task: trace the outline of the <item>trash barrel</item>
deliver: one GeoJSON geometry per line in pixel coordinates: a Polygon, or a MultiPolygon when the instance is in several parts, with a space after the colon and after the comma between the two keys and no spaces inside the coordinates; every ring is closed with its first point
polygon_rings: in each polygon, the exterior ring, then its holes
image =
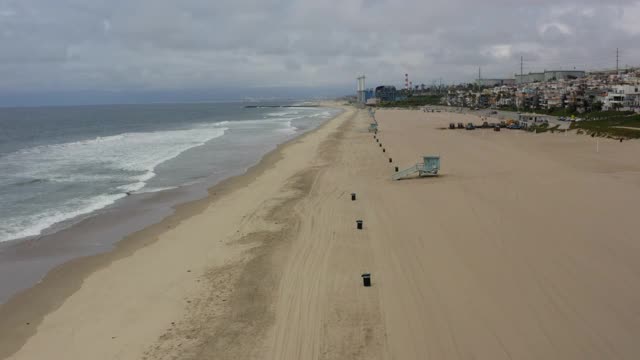
{"type": "Polygon", "coordinates": [[[389,163],[392,163],[392,158],[389,158],[389,163]]]}
{"type": "Polygon", "coordinates": [[[386,152],[386,150],[387,149],[383,148],[383,152],[386,152]]]}
{"type": "Polygon", "coordinates": [[[369,273],[365,273],[361,275],[362,279],[363,279],[363,283],[364,287],[370,287],[371,285],[371,274],[369,273]]]}
{"type": "Polygon", "coordinates": [[[351,200],[354,201],[356,200],[356,193],[351,193],[351,200]]]}
{"type": "Polygon", "coordinates": [[[382,145],[383,144],[379,143],[379,147],[382,147],[382,145]]]}
{"type": "Polygon", "coordinates": [[[362,230],[363,228],[363,222],[362,220],[358,220],[356,221],[357,227],[357,229],[362,230]]]}
{"type": "Polygon", "coordinates": [[[397,165],[395,168],[395,172],[398,172],[399,171],[399,167],[397,165]]]}

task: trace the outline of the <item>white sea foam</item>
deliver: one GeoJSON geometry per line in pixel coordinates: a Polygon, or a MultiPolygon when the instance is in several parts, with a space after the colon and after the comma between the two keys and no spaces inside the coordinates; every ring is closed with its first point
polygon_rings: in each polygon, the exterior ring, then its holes
{"type": "Polygon", "coordinates": [[[15,213],[9,212],[0,219],[0,241],[38,235],[51,226],[69,219],[101,209],[126,196],[128,192],[143,193],[167,190],[174,187],[160,187],[148,188],[147,184],[155,175],[156,167],[190,149],[204,144],[213,139],[224,135],[228,129],[236,129],[292,135],[300,131],[294,125],[297,120],[327,118],[333,114],[325,108],[307,108],[283,109],[267,113],[264,119],[248,119],[244,121],[226,121],[214,124],[196,124],[187,129],[149,132],[127,133],[53,145],[44,145],[25,149],[0,157],[0,169],[3,186],[40,184],[45,190],[49,187],[64,189],[56,199],[42,200],[42,210],[38,206],[38,191],[31,192],[24,201],[32,204],[31,208],[15,213]]]}
{"type": "Polygon", "coordinates": [[[285,111],[281,111],[269,113],[266,114],[266,116],[273,117],[282,117],[294,115],[297,115],[301,112],[294,110],[287,110],[285,111]]]}
{"type": "Polygon", "coordinates": [[[175,186],[170,186],[168,187],[148,188],[138,191],[134,192],[137,194],[149,193],[153,193],[162,191],[175,189],[179,187],[175,186]]]}
{"type": "Polygon", "coordinates": [[[102,208],[125,196],[127,192],[134,192],[143,189],[147,181],[155,176],[154,169],[159,165],[176,157],[186,150],[202,145],[213,139],[224,135],[226,122],[213,125],[203,124],[190,129],[132,133],[127,133],[67,143],[40,146],[24,149],[0,158],[0,168],[11,172],[7,177],[18,179],[37,179],[59,183],[69,183],[70,187],[78,184],[113,183],[125,183],[116,187],[117,193],[102,194],[80,198],[73,198],[64,203],[34,213],[5,218],[0,221],[0,241],[36,235],[52,225],[102,208]]]}
{"type": "Polygon", "coordinates": [[[20,238],[39,235],[43,230],[48,228],[53,225],[66,220],[101,209],[113,203],[117,200],[127,195],[125,194],[114,194],[112,195],[100,195],[85,199],[74,199],[55,208],[51,208],[36,214],[29,216],[22,216],[10,217],[2,221],[3,226],[0,229],[0,242],[20,238]]]}
{"type": "Polygon", "coordinates": [[[112,170],[122,170],[136,172],[145,172],[149,174],[136,180],[144,181],[153,176],[153,169],[158,165],[177,156],[181,153],[191,148],[202,145],[208,141],[223,135],[228,128],[217,126],[210,126],[184,130],[176,130],[152,132],[130,133],[60,144],[40,146],[26,149],[8,155],[0,161],[22,169],[19,175],[29,178],[36,178],[57,181],[79,181],[106,180],[113,176],[109,173],[105,174],[82,173],[82,170],[89,166],[100,166],[112,170]]]}
{"type": "Polygon", "coordinates": [[[278,132],[288,134],[295,134],[298,130],[298,128],[292,125],[292,120],[288,120],[288,121],[282,123],[282,127],[278,129],[275,130],[278,132]]]}

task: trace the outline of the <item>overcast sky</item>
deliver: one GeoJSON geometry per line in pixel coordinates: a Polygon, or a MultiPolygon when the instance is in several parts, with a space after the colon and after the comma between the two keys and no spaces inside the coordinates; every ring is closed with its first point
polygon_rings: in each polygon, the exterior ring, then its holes
{"type": "Polygon", "coordinates": [[[615,48],[620,47],[621,66],[640,64],[640,1],[484,0],[455,0],[439,1],[415,0],[114,0],[0,0],[0,94],[15,94],[72,91],[152,92],[215,89],[223,87],[262,89],[273,87],[314,87],[336,89],[355,89],[357,73],[367,74],[367,86],[382,84],[401,85],[406,71],[416,85],[442,78],[447,83],[473,81],[481,65],[483,77],[511,77],[520,68],[520,55],[525,57],[525,72],[554,68],[558,69],[615,67],[615,48]]]}

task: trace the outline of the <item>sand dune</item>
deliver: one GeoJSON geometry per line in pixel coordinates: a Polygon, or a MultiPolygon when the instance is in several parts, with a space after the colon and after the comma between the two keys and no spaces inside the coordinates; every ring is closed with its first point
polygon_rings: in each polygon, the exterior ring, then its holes
{"type": "Polygon", "coordinates": [[[87,275],[80,288],[43,318],[34,320],[33,331],[12,338],[0,337],[0,343],[14,348],[12,359],[330,359],[637,359],[640,355],[638,305],[640,301],[640,246],[635,232],[640,205],[640,143],[600,139],[596,153],[595,139],[579,135],[529,134],[520,131],[442,130],[450,121],[469,122],[471,115],[392,110],[377,112],[384,153],[367,130],[367,112],[350,110],[316,131],[280,149],[249,174],[219,187],[208,201],[179,210],[175,218],[158,226],[171,226],[154,237],[144,232],[135,236],[149,243],[128,253],[114,253],[98,268],[84,264],[87,275]],[[442,155],[442,176],[392,181],[393,166],[408,167],[429,153],[442,155]],[[364,288],[360,274],[372,272],[373,287],[364,288]],[[364,220],[364,230],[355,229],[356,219],[364,220]],[[358,201],[350,201],[350,192],[357,192],[358,201]]]}

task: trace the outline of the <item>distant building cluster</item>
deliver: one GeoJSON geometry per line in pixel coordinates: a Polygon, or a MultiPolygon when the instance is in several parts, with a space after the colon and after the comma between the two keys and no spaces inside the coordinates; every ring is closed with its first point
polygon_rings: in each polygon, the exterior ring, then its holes
{"type": "Polygon", "coordinates": [[[450,86],[436,85],[429,87],[424,84],[413,86],[405,74],[405,88],[399,89],[389,84],[367,89],[364,86],[364,76],[360,77],[356,102],[368,105],[398,101],[421,96],[441,97],[440,102],[445,105],[463,107],[537,109],[545,110],[566,109],[576,112],[618,110],[630,110],[640,112],[640,67],[619,72],[614,70],[608,71],[554,70],[517,75],[513,78],[493,78],[479,79],[473,84],[454,85],[450,86]]]}
{"type": "Polygon", "coordinates": [[[505,107],[512,107],[522,109],[554,109],[563,108],[579,112],[598,110],[631,110],[640,112],[640,69],[631,69],[621,74],[615,71],[586,72],[582,71],[547,71],[539,73],[531,73],[521,76],[517,75],[515,79],[483,79],[474,86],[470,85],[449,87],[446,96],[442,98],[443,103],[451,106],[488,107],[496,108],[505,107]]]}

